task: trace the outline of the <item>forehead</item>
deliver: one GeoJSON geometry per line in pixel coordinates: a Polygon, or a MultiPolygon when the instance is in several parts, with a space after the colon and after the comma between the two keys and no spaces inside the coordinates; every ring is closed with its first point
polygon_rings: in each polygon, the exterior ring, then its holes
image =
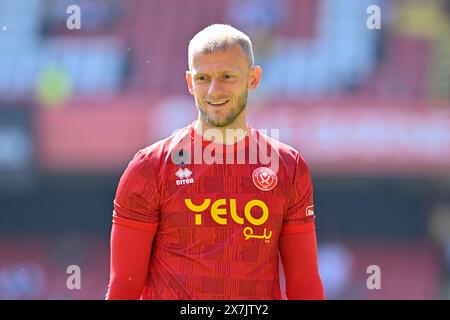
{"type": "Polygon", "coordinates": [[[226,70],[233,71],[238,71],[242,72],[248,69],[249,67],[247,58],[244,52],[240,46],[236,45],[222,50],[209,53],[204,53],[200,50],[195,50],[192,54],[192,60],[191,71],[196,73],[217,72],[226,70]]]}

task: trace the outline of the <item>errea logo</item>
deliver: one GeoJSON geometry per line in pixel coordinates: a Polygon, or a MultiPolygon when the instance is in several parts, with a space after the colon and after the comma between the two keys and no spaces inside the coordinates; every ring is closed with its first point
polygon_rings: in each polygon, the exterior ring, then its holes
{"type": "Polygon", "coordinates": [[[192,175],[192,171],[187,168],[181,169],[183,168],[179,168],[176,172],[175,174],[179,179],[180,180],[176,180],[176,184],[179,185],[189,184],[194,182],[194,179],[189,177],[192,175]]]}

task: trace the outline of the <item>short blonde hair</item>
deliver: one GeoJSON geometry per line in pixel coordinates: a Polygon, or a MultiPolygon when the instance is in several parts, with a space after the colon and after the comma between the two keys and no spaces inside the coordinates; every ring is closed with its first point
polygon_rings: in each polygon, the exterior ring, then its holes
{"type": "Polygon", "coordinates": [[[188,48],[188,57],[189,69],[192,65],[194,51],[199,51],[204,54],[207,54],[219,51],[224,51],[235,45],[239,45],[243,51],[247,58],[250,67],[254,65],[254,59],[252,45],[250,38],[243,32],[227,24],[214,24],[205,28],[199,32],[190,40],[188,48]]]}

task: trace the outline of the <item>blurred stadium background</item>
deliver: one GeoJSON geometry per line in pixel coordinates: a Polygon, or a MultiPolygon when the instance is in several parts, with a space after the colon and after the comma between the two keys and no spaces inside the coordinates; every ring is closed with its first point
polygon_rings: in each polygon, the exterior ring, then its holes
{"type": "Polygon", "coordinates": [[[191,122],[196,116],[194,102],[187,92],[184,75],[187,65],[187,45],[190,38],[208,24],[220,22],[230,23],[247,32],[253,39],[257,63],[264,68],[261,88],[251,95],[248,110],[251,124],[258,129],[280,128],[280,139],[298,148],[309,163],[314,181],[320,268],[327,296],[331,299],[450,299],[450,2],[446,0],[238,0],[234,1],[182,0],[0,0],[0,299],[104,299],[109,275],[109,239],[113,198],[120,175],[135,152],[191,122]],[[73,3],[81,8],[81,30],[68,30],[66,8],[73,3]],[[68,290],[66,267],[77,264],[81,269],[81,290],[68,290]],[[381,290],[369,290],[366,286],[368,265],[378,265],[381,270],[381,290]],[[368,5],[381,7],[381,30],[369,30],[366,25],[368,5]]]}

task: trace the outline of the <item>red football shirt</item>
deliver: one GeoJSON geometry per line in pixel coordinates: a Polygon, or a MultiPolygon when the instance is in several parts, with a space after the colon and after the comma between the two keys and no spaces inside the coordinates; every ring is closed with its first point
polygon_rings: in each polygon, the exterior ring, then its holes
{"type": "Polygon", "coordinates": [[[225,147],[202,139],[194,130],[193,123],[171,136],[137,152],[121,178],[114,203],[114,213],[122,218],[157,224],[158,229],[153,242],[147,280],[140,299],[281,299],[278,244],[280,233],[314,230],[313,192],[309,170],[304,160],[295,149],[263,134],[248,126],[247,137],[235,145],[225,147]],[[265,159],[262,154],[270,155],[265,159]]]}

